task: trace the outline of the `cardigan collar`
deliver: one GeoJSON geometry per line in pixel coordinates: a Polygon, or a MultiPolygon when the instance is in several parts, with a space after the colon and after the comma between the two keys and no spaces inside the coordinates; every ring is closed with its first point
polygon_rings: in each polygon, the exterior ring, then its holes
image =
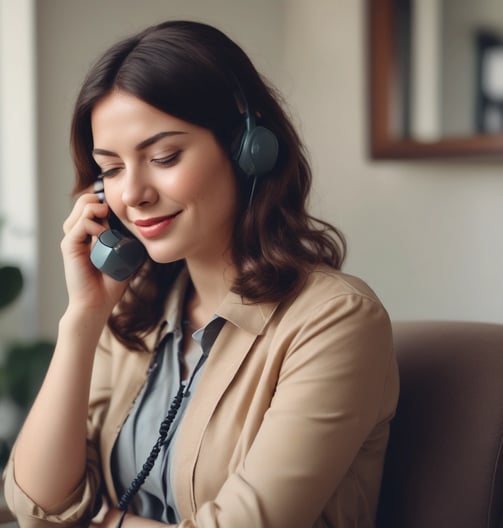
{"type": "MultiPolygon", "coordinates": [[[[236,293],[229,291],[216,311],[215,315],[222,317],[237,327],[255,336],[262,335],[268,323],[279,303],[263,303],[251,301],[244,298],[236,293]]],[[[153,332],[147,339],[150,345],[154,345],[150,349],[155,348],[167,332],[173,332],[179,322],[180,307],[186,292],[190,279],[186,266],[181,271],[175,281],[167,299],[163,320],[157,332],[153,332]]]]}

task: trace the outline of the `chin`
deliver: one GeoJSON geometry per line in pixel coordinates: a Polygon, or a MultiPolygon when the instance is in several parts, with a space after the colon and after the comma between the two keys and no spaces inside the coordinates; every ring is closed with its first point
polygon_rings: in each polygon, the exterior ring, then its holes
{"type": "Polygon", "coordinates": [[[178,256],[174,257],[175,256],[170,256],[163,254],[158,254],[155,252],[149,252],[150,259],[156,263],[159,264],[169,264],[183,260],[183,258],[178,256]]]}

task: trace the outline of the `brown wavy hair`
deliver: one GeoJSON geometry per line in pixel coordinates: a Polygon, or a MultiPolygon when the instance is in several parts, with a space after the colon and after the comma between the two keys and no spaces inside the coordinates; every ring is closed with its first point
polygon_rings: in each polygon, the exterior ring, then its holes
{"type": "MultiPolygon", "coordinates": [[[[224,149],[232,156],[243,130],[244,118],[238,106],[236,93],[245,98],[261,126],[269,128],[278,137],[279,149],[278,161],[271,173],[258,179],[252,203],[248,208],[250,184],[236,172],[238,180],[238,211],[233,235],[232,252],[238,275],[232,289],[248,302],[281,301],[297,293],[310,269],[322,263],[339,270],[344,258],[346,244],[343,236],[334,226],[310,215],[306,208],[312,181],[311,171],[302,142],[283,108],[282,100],[277,92],[258,72],[242,49],[218,29],[202,23],[189,21],[169,21],[151,27],[114,45],[93,65],[84,81],[75,105],[71,131],[71,149],[76,171],[75,195],[80,193],[95,181],[100,171],[92,156],[93,141],[91,126],[91,113],[98,101],[116,89],[126,92],[171,115],[210,130],[224,149]]],[[[131,349],[145,349],[143,338],[159,323],[170,287],[184,265],[183,261],[160,265],[149,259],[129,286],[108,324],[117,338],[131,349]]]]}

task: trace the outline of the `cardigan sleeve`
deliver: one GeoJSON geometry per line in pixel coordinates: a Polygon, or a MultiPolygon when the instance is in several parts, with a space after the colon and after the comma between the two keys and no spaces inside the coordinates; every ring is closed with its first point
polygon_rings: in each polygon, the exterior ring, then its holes
{"type": "MultiPolygon", "coordinates": [[[[49,510],[45,510],[35,503],[22,489],[16,482],[14,460],[15,444],[12,450],[9,461],[3,474],[5,499],[8,507],[15,516],[20,528],[84,527],[89,525],[91,518],[99,511],[101,504],[102,474],[98,445],[99,432],[107,408],[111,390],[110,385],[110,352],[106,342],[106,337],[102,336],[95,358],[93,378],[89,407],[87,430],[87,470],[84,478],[77,488],[60,504],[56,504],[49,510]]],[[[66,462],[61,459],[61,465],[66,462]]]]}
{"type": "Polygon", "coordinates": [[[93,506],[96,502],[98,485],[96,476],[98,472],[98,462],[96,450],[88,444],[88,468],[86,477],[72,494],[63,502],[57,505],[49,511],[45,511],[28,496],[17,483],[15,479],[15,471],[13,459],[14,448],[3,475],[5,499],[8,506],[15,516],[20,528],[52,528],[56,526],[61,527],[84,527],[89,525],[90,520],[95,512],[93,506]]]}

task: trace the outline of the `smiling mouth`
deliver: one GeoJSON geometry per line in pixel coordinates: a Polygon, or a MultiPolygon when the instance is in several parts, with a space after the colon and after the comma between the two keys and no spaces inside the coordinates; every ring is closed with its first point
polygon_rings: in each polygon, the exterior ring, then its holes
{"type": "Polygon", "coordinates": [[[153,218],[142,220],[138,220],[134,221],[134,224],[139,227],[151,227],[168,220],[172,219],[181,213],[181,211],[179,211],[175,213],[174,214],[161,217],[153,218]]]}
{"type": "Polygon", "coordinates": [[[134,223],[141,235],[147,238],[152,238],[157,236],[163,233],[171,224],[174,220],[183,211],[179,211],[174,214],[162,217],[153,218],[142,220],[136,220],[134,223]]]}

